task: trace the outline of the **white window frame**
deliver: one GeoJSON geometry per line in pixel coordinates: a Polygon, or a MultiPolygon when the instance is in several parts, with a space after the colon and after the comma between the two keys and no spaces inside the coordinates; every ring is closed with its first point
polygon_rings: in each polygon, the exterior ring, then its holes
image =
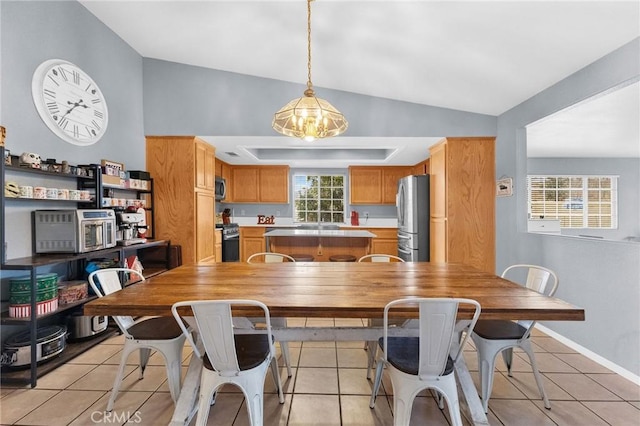
{"type": "Polygon", "coordinates": [[[344,173],[294,173],[293,178],[293,219],[295,223],[319,223],[319,222],[344,224],[346,219],[346,186],[347,178],[344,173]],[[323,177],[341,177],[342,181],[342,186],[334,186],[333,183],[329,187],[325,186],[320,186],[318,192],[318,196],[316,200],[317,204],[317,208],[315,211],[306,209],[303,211],[307,212],[305,220],[300,220],[298,207],[298,201],[300,201],[300,191],[304,190],[306,186],[302,186],[297,183],[299,179],[303,179],[307,181],[309,177],[317,177],[320,185],[323,177]],[[321,210],[321,205],[323,200],[340,200],[342,204],[342,210],[321,210]],[[339,188],[342,190],[342,198],[333,198],[334,189],[339,188]],[[321,198],[323,188],[331,191],[331,198],[321,198]],[[308,213],[315,213],[318,220],[312,220],[308,219],[308,213]],[[342,220],[337,220],[338,215],[342,215],[342,220]]]}
{"type": "MultiPolygon", "coordinates": [[[[551,201],[546,202],[546,196],[543,196],[543,217],[547,219],[560,219],[562,229],[618,229],[618,176],[614,175],[527,175],[527,207],[528,217],[533,219],[541,218],[539,212],[532,212],[532,179],[542,179],[546,184],[546,179],[551,178],[574,179],[582,179],[581,188],[575,187],[564,188],[552,187],[547,191],[567,191],[571,193],[569,200],[551,201]],[[599,189],[589,188],[589,179],[611,179],[611,188],[599,189]],[[589,191],[611,191],[610,200],[606,201],[589,199],[589,191]],[[610,226],[590,226],[590,219],[603,218],[610,219],[610,226]],[[582,226],[571,224],[571,218],[577,218],[582,226]],[[610,207],[609,213],[602,213],[602,207],[610,207]],[[579,198],[573,195],[579,191],[579,198]],[[581,212],[574,212],[574,210],[581,210],[581,212]],[[563,214],[562,210],[567,211],[563,214]]],[[[546,188],[542,188],[544,194],[546,188]]]]}

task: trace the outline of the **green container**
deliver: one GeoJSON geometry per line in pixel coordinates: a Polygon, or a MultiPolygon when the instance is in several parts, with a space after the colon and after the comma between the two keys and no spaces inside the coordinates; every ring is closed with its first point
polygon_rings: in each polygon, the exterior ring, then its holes
{"type": "MultiPolygon", "coordinates": [[[[26,292],[11,292],[9,301],[10,305],[30,304],[31,296],[30,290],[26,292]]],[[[40,302],[50,300],[58,297],[58,293],[57,288],[55,289],[49,289],[37,291],[36,296],[36,302],[40,302]]]]}
{"type": "MultiPolygon", "coordinates": [[[[11,279],[10,280],[10,304],[28,304],[31,300],[31,276],[23,276],[11,279]]],[[[36,283],[37,287],[36,292],[36,301],[39,302],[56,298],[58,294],[58,290],[57,286],[58,282],[58,276],[54,273],[50,273],[48,274],[41,274],[36,276],[36,283]]]]}

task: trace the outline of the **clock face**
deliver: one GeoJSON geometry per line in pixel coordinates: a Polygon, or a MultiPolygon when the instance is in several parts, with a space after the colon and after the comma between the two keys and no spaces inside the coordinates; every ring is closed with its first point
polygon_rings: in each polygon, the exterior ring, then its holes
{"type": "Polygon", "coordinates": [[[70,143],[83,146],[94,144],[102,137],[106,130],[108,122],[108,112],[105,98],[96,83],[84,72],[72,63],[57,59],[53,59],[44,62],[37,68],[33,76],[32,85],[32,95],[38,113],[47,126],[60,138],[70,143]]]}

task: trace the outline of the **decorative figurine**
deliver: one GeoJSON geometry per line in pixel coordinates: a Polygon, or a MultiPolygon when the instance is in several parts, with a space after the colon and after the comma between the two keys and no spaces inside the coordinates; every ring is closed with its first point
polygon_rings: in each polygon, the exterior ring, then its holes
{"type": "Polygon", "coordinates": [[[20,166],[30,167],[31,168],[40,169],[41,163],[41,157],[37,154],[33,153],[23,152],[20,157],[20,166]]]}
{"type": "Polygon", "coordinates": [[[14,182],[6,182],[5,185],[4,192],[4,196],[8,198],[18,198],[20,195],[20,190],[18,184],[14,182]]]}

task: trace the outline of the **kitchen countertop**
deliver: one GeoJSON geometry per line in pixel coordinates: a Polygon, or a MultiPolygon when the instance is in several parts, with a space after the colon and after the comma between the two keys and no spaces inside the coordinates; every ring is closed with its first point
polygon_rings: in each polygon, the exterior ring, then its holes
{"type": "MultiPolygon", "coordinates": [[[[291,218],[275,217],[275,223],[266,225],[264,224],[257,224],[257,217],[234,217],[232,220],[233,223],[237,223],[243,227],[259,227],[282,228],[296,228],[301,224],[297,223],[294,223],[291,218]]],[[[340,228],[397,228],[397,218],[369,218],[368,220],[362,219],[360,221],[360,226],[347,224],[339,224],[340,228]]]]}
{"type": "Polygon", "coordinates": [[[373,238],[377,236],[369,231],[361,230],[319,230],[297,229],[277,229],[266,232],[263,236],[267,237],[298,237],[296,236],[305,237],[337,237],[360,238],[373,238]]]}

